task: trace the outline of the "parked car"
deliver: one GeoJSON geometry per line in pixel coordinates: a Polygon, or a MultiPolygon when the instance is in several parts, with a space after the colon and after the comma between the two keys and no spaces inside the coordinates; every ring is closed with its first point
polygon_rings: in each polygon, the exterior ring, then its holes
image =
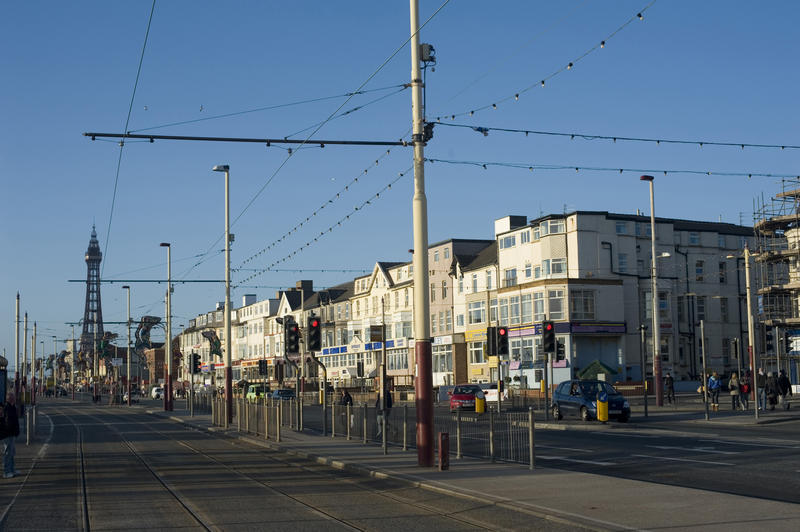
{"type": "Polygon", "coordinates": [[[245,396],[248,401],[252,401],[263,398],[265,393],[265,387],[266,389],[266,393],[270,393],[269,387],[262,384],[253,384],[248,386],[247,391],[245,396]]]}
{"type": "Polygon", "coordinates": [[[484,392],[478,384],[463,384],[461,385],[456,385],[450,393],[449,391],[450,401],[450,411],[455,412],[458,410],[475,410],[475,402],[476,398],[484,399],[484,392]]]}
{"type": "Polygon", "coordinates": [[[272,392],[272,398],[282,400],[290,400],[295,399],[295,394],[294,390],[288,389],[279,389],[272,392]]]}
{"type": "Polygon", "coordinates": [[[163,387],[158,386],[151,389],[151,397],[154,399],[159,399],[163,398],[164,394],[164,390],[163,387]]]}
{"type": "Polygon", "coordinates": [[[605,393],[608,401],[608,411],[609,419],[617,419],[622,422],[628,422],[631,412],[629,402],[612,385],[606,382],[597,380],[574,380],[561,382],[554,392],[551,410],[554,419],[558,420],[564,417],[577,417],[585,421],[597,419],[597,404],[598,394],[605,393]]]}

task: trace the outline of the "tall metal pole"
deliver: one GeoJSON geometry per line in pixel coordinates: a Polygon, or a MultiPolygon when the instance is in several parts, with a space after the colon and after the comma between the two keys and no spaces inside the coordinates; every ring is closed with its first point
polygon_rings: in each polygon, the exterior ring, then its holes
{"type": "Polygon", "coordinates": [[[46,387],[46,380],[44,372],[45,366],[45,353],[44,340],[41,340],[41,353],[40,376],[39,383],[41,396],[44,398],[44,390],[46,387]]]}
{"type": "Polygon", "coordinates": [[[642,323],[639,328],[640,330],[640,341],[641,345],[640,350],[640,361],[642,374],[643,392],[644,416],[648,417],[648,396],[646,382],[646,326],[642,323]]]}
{"type": "Polygon", "coordinates": [[[748,349],[752,362],[753,387],[755,400],[754,409],[755,420],[759,419],[758,407],[757,366],[758,359],[756,350],[754,346],[754,329],[751,290],[750,261],[750,255],[749,246],[745,242],[744,254],[746,285],[747,311],[748,335],[748,349]]]}
{"type": "Polygon", "coordinates": [[[126,353],[127,363],[126,383],[127,397],[127,405],[132,406],[131,391],[131,326],[130,303],[130,286],[126,286],[121,287],[127,291],[127,349],[126,353]]]}
{"type": "Polygon", "coordinates": [[[52,367],[51,369],[53,378],[53,397],[56,398],[57,376],[57,359],[58,355],[57,344],[57,338],[54,334],[52,337],[54,342],[54,357],[52,367]]]}
{"type": "Polygon", "coordinates": [[[639,180],[649,181],[650,201],[651,235],[651,248],[652,262],[651,269],[652,291],[652,308],[653,330],[652,334],[653,344],[653,361],[654,389],[656,396],[656,406],[663,406],[663,385],[661,371],[660,336],[659,311],[659,302],[657,278],[656,231],[654,208],[654,176],[642,175],[639,180]]]}
{"type": "Polygon", "coordinates": [[[410,0],[411,62],[411,71],[414,159],[413,233],[414,249],[412,264],[414,268],[414,325],[416,373],[415,392],[417,423],[416,440],[417,444],[418,466],[431,467],[434,463],[434,440],[432,382],[432,355],[429,317],[430,313],[428,289],[429,274],[428,269],[428,247],[427,204],[424,185],[424,122],[422,104],[422,82],[420,68],[420,50],[418,0],[410,0]]]}
{"type": "Polygon", "coordinates": [[[23,336],[23,349],[22,354],[23,360],[22,373],[23,371],[22,380],[22,387],[26,392],[31,389],[31,385],[28,381],[30,377],[29,375],[28,366],[28,321],[27,312],[24,313],[23,336]]]}
{"type": "Polygon", "coordinates": [[[707,345],[706,338],[704,332],[704,320],[700,320],[701,340],[701,350],[703,370],[703,375],[701,383],[703,392],[705,413],[705,420],[710,420],[709,413],[708,379],[707,370],[707,361],[706,357],[707,345]]]}
{"type": "Polygon", "coordinates": [[[164,411],[172,411],[172,375],[173,365],[171,323],[171,247],[170,243],[161,243],[160,247],[166,247],[167,251],[167,279],[166,302],[166,340],[165,344],[166,372],[166,381],[164,389],[164,411]]]}
{"type": "Polygon", "coordinates": [[[71,350],[72,352],[70,368],[70,379],[72,399],[73,401],[75,398],[75,373],[76,363],[77,357],[75,339],[75,327],[76,326],[72,325],[72,346],[71,350]]]}
{"type": "MultiPolygon", "coordinates": [[[[20,296],[18,291],[16,295],[15,314],[15,388],[15,394],[18,398],[20,395],[20,317],[20,296]]],[[[17,399],[22,403],[22,398],[17,399]]]]}
{"type": "Polygon", "coordinates": [[[225,416],[224,427],[227,428],[232,421],[232,415],[233,411],[232,402],[232,352],[233,344],[231,334],[231,312],[230,289],[230,251],[231,237],[230,233],[229,196],[229,165],[217,165],[211,170],[225,173],[225,308],[224,317],[225,339],[225,352],[224,356],[225,368],[225,416]]]}
{"type": "Polygon", "coordinates": [[[33,328],[33,332],[31,350],[31,378],[32,400],[32,404],[36,404],[36,389],[37,385],[36,378],[36,351],[37,329],[37,325],[34,321],[33,328]]]}

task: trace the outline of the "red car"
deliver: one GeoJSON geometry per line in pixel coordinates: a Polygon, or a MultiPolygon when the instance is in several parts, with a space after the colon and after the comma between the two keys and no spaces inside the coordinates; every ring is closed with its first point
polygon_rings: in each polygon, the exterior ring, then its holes
{"type": "Polygon", "coordinates": [[[484,398],[484,393],[480,386],[476,384],[465,384],[455,386],[453,390],[449,392],[450,398],[450,411],[454,412],[458,410],[475,410],[475,402],[476,398],[484,398]]]}

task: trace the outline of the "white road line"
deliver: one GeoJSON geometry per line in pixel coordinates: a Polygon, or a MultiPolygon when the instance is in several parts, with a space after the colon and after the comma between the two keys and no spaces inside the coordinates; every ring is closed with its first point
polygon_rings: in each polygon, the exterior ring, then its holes
{"type": "Polygon", "coordinates": [[[537,448],[552,449],[570,451],[588,453],[592,453],[597,451],[586,449],[574,448],[546,445],[537,444],[535,445],[537,448]]]}
{"type": "Polygon", "coordinates": [[[544,455],[536,454],[535,458],[545,460],[555,460],[578,463],[594,465],[611,466],[617,465],[616,463],[608,462],[585,460],[577,459],[565,457],[544,455]]]}
{"type": "Polygon", "coordinates": [[[800,446],[794,445],[767,444],[756,443],[735,441],[725,440],[700,440],[700,441],[712,443],[717,443],[729,445],[737,445],[758,447],[775,448],[796,449],[800,449],[800,446]]]}
{"type": "Polygon", "coordinates": [[[736,465],[732,463],[718,462],[678,458],[671,457],[655,456],[635,454],[630,456],[648,458],[658,460],[667,460],[687,462],[700,463],[715,465],[720,465],[731,466],[736,465]]]}
{"type": "Polygon", "coordinates": [[[721,454],[727,454],[729,455],[740,454],[740,452],[728,451],[721,451],[713,449],[698,447],[691,447],[669,446],[662,446],[648,445],[647,447],[665,450],[669,449],[689,451],[692,452],[699,452],[721,454]]]}
{"type": "Polygon", "coordinates": [[[595,434],[607,436],[614,436],[628,438],[644,438],[648,439],[659,438],[662,436],[650,435],[644,435],[624,433],[617,433],[609,432],[595,431],[590,434],[595,434]]]}

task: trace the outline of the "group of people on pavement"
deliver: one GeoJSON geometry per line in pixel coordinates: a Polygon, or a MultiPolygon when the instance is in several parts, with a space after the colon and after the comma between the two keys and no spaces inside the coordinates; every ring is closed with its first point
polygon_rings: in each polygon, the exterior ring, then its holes
{"type": "MultiPolygon", "coordinates": [[[[766,372],[760,367],[754,381],[751,371],[749,369],[740,377],[736,372],[732,373],[727,383],[728,390],[731,397],[731,410],[749,410],[749,395],[753,390],[754,384],[756,388],[757,409],[762,410],[774,410],[776,405],[781,404],[785,410],[790,409],[789,397],[792,393],[791,383],[784,369],[777,372],[766,372]]],[[[704,384],[697,391],[703,394],[707,393],[710,406],[717,412],[719,408],[719,396],[722,389],[722,380],[715,370],[708,377],[704,384]]]]}

